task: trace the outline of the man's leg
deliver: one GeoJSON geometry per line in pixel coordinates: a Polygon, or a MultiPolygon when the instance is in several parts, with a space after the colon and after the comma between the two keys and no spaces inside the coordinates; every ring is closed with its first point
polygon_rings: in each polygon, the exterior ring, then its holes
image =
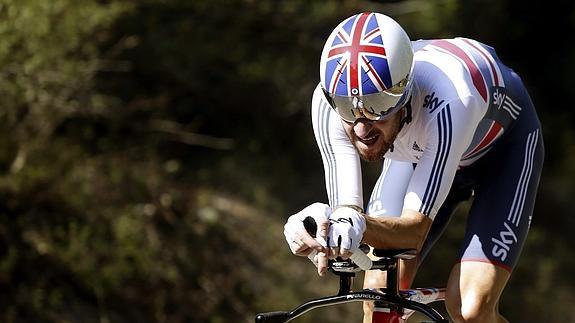
{"type": "Polygon", "coordinates": [[[507,322],[498,312],[498,306],[500,297],[505,286],[510,276],[508,271],[498,266],[485,262],[465,261],[455,265],[452,270],[447,286],[446,300],[445,303],[450,316],[455,322],[486,322],[490,323],[507,322]]]}
{"type": "Polygon", "coordinates": [[[532,111],[527,110],[513,130],[503,143],[495,148],[478,163],[478,182],[473,203],[468,216],[465,237],[461,252],[461,262],[452,269],[447,287],[446,306],[452,318],[457,322],[507,322],[499,313],[499,300],[513,269],[517,262],[529,231],[543,160],[543,144],[539,128],[529,129],[530,122],[535,123],[532,111]]]}

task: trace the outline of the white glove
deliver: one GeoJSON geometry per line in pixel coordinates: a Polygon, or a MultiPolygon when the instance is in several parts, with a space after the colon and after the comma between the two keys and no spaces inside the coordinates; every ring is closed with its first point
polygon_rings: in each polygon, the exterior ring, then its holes
{"type": "Polygon", "coordinates": [[[338,207],[329,217],[330,224],[328,236],[328,244],[330,248],[332,248],[331,256],[336,257],[338,256],[349,257],[351,253],[358,249],[366,228],[366,222],[364,216],[354,209],[350,207],[338,207]]]}
{"type": "Polygon", "coordinates": [[[325,239],[327,235],[328,217],[331,211],[329,205],[317,202],[308,206],[299,212],[289,217],[287,222],[284,227],[284,234],[287,242],[293,254],[304,256],[308,255],[312,250],[321,251],[327,246],[325,239]],[[316,227],[317,227],[314,233],[315,238],[308,233],[304,225],[304,220],[310,224],[315,223],[316,227]]]}

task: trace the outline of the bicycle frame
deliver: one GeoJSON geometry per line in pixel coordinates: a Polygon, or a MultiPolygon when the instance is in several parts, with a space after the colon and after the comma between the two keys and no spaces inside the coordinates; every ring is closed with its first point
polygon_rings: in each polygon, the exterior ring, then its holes
{"type": "MultiPolygon", "coordinates": [[[[391,309],[401,314],[405,308],[421,313],[434,322],[449,322],[441,314],[427,304],[436,301],[444,300],[445,289],[425,288],[418,289],[398,290],[398,262],[402,252],[395,251],[394,256],[385,256],[373,262],[372,269],[387,271],[387,287],[379,289],[365,289],[356,292],[352,292],[352,282],[356,272],[361,271],[352,261],[330,260],[329,265],[330,271],[340,277],[339,291],[337,295],[310,300],[289,311],[282,311],[263,313],[258,314],[255,319],[255,323],[283,323],[291,321],[309,311],[317,308],[359,301],[374,301],[377,307],[391,309]]],[[[387,250],[385,254],[391,254],[387,250]]]]}

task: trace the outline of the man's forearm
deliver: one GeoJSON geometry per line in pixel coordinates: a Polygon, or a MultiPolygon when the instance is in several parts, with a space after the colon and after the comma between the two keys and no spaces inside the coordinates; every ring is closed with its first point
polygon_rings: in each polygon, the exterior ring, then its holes
{"type": "Polygon", "coordinates": [[[382,249],[393,249],[412,248],[420,250],[431,226],[432,220],[420,213],[415,211],[405,210],[401,217],[379,217],[366,215],[366,230],[363,237],[363,242],[375,248],[382,249]]]}

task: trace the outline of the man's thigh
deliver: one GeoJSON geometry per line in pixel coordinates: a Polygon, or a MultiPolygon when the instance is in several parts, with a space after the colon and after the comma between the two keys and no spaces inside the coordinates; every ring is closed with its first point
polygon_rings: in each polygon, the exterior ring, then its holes
{"type": "Polygon", "coordinates": [[[535,129],[523,136],[518,136],[508,143],[500,147],[482,167],[481,177],[478,181],[472,206],[468,215],[465,237],[460,253],[461,261],[486,262],[500,267],[511,272],[516,264],[529,231],[543,160],[543,145],[540,130],[535,129]]]}

